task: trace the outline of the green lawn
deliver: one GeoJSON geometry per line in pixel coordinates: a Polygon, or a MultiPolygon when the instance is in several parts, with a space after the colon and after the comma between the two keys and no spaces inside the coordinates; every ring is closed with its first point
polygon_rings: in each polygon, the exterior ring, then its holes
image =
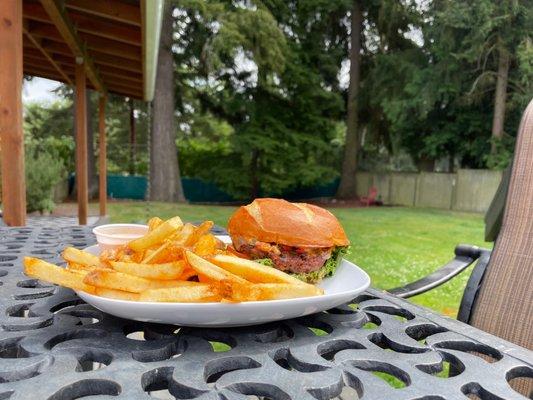
{"type": "MultiPolygon", "coordinates": [[[[372,207],[370,208],[334,208],[330,209],[339,219],[343,225],[352,244],[351,253],[346,257],[367,271],[371,277],[373,286],[380,288],[391,288],[417,279],[429,273],[449,260],[453,255],[453,250],[456,244],[465,243],[488,247],[491,245],[483,241],[484,223],[481,215],[437,210],[393,207],[372,207]]],[[[224,227],[235,207],[170,204],[172,203],[114,202],[109,204],[109,212],[113,222],[133,222],[144,221],[151,216],[159,216],[164,219],[178,214],[183,220],[194,221],[209,219],[224,227]]],[[[415,302],[432,308],[450,316],[456,315],[463,289],[468,277],[468,272],[437,289],[411,299],[415,302]]]]}

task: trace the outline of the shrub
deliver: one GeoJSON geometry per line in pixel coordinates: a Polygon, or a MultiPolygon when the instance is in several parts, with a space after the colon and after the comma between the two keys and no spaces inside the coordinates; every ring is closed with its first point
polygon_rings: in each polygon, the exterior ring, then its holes
{"type": "Polygon", "coordinates": [[[513,137],[508,135],[504,135],[501,139],[492,139],[492,143],[494,144],[494,152],[489,154],[484,157],[486,164],[489,169],[502,170],[506,168],[512,161],[515,142],[516,139],[513,137]]]}
{"type": "Polygon", "coordinates": [[[27,211],[29,212],[38,211],[42,212],[47,211],[51,211],[54,207],[53,197],[55,185],[65,177],[65,169],[62,161],[57,157],[48,152],[39,151],[33,146],[27,146],[25,159],[26,181],[27,211]]]}

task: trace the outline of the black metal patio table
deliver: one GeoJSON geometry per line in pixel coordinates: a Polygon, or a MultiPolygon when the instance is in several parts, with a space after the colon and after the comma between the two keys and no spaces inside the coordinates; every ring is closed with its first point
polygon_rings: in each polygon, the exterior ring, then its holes
{"type": "Polygon", "coordinates": [[[202,329],[152,324],[123,320],[103,313],[82,302],[72,291],[28,278],[22,274],[21,261],[23,256],[31,255],[59,263],[59,252],[66,246],[85,247],[94,243],[94,238],[87,227],[50,228],[44,227],[0,228],[0,399],[34,399],[67,400],[85,397],[95,399],[116,397],[126,399],[172,398],[181,399],[256,399],[295,400],[330,399],[466,399],[469,394],[481,399],[526,399],[511,388],[509,381],[522,377],[533,377],[533,352],[512,344],[452,319],[444,317],[380,291],[371,289],[344,306],[311,316],[253,327],[225,329],[202,329]]]}

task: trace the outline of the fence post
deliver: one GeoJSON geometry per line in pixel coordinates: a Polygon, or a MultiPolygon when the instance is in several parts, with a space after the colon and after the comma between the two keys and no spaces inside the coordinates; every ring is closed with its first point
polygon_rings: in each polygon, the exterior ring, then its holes
{"type": "Polygon", "coordinates": [[[450,206],[450,210],[454,210],[456,206],[457,190],[457,182],[459,178],[458,174],[456,173],[455,172],[452,181],[452,192],[450,206]]]}
{"type": "Polygon", "coordinates": [[[415,186],[413,204],[416,208],[418,205],[418,196],[419,186],[420,174],[421,174],[420,172],[416,175],[415,182],[415,186]]]}

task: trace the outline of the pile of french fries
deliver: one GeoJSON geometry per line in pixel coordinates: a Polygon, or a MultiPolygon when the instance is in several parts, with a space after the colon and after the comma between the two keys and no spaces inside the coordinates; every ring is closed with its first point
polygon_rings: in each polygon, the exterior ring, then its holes
{"type": "Polygon", "coordinates": [[[270,300],[314,296],[324,294],[320,288],[303,282],[281,271],[238,256],[231,246],[227,246],[209,232],[214,222],[206,221],[197,227],[189,223],[183,224],[178,216],[165,221],[156,217],[149,220],[147,234],[111,251],[105,251],[99,256],[70,247],[65,249],[62,255],[68,265],[64,268],[30,256],[24,259],[24,273],[31,277],[102,297],[131,301],[196,303],[201,302],[237,302],[270,300]]]}

